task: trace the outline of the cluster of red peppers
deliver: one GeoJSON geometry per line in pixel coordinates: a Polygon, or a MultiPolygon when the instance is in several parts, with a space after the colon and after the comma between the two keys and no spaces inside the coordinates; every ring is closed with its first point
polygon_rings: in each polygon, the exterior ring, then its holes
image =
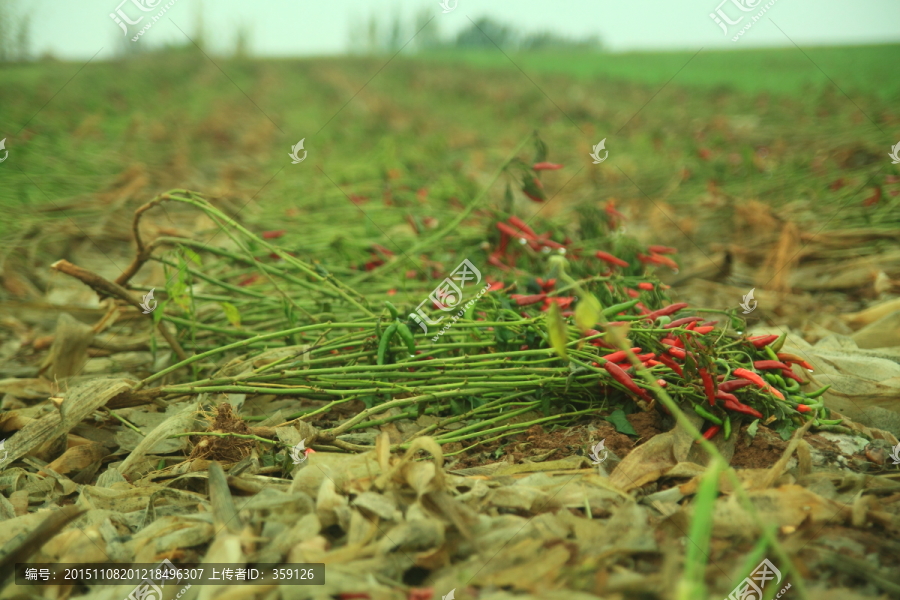
{"type": "MultiPolygon", "coordinates": [[[[734,393],[745,388],[758,390],[747,398],[759,401],[758,393],[772,395],[785,408],[779,411],[767,410],[773,421],[777,414],[785,419],[792,415],[818,413],[824,418],[828,415],[820,403],[812,402],[828,388],[808,394],[800,392],[801,378],[793,372],[792,366],[797,365],[812,371],[811,365],[796,355],[779,352],[786,336],[769,335],[746,338],[747,350],[740,355],[765,353],[765,357],[743,366],[731,367],[723,359],[713,360],[714,341],[705,337],[713,333],[718,322],[696,316],[676,317],[689,306],[681,301],[652,311],[641,302],[644,292],[653,292],[666,286],[645,281],[637,284],[636,289],[605,283],[614,296],[623,292],[632,299],[610,307],[602,312],[609,319],[620,318],[608,325],[634,325],[639,322],[649,323],[666,331],[658,338],[659,347],[653,352],[640,347],[630,348],[639,361],[658,375],[657,383],[663,388],[671,384],[688,387],[703,396],[706,402],[696,404],[693,409],[708,422],[704,437],[709,440],[724,429],[725,440],[731,436],[731,412],[763,420],[763,413],[743,401],[734,393]],[[727,365],[728,374],[717,373],[717,365],[727,365]]],[[[620,351],[605,341],[600,331],[589,329],[584,332],[585,341],[596,347],[612,350],[592,363],[594,367],[603,369],[628,392],[644,401],[653,402],[647,391],[637,383],[629,372],[633,370],[624,351],[620,351]]],[[[555,280],[537,279],[540,294],[509,294],[519,307],[541,304],[541,311],[547,311],[553,303],[558,303],[563,317],[572,316],[573,297],[552,297],[555,280]]],[[[508,223],[497,223],[503,237],[501,250],[511,238],[518,236],[538,248],[541,239],[517,219],[511,218],[508,223]]],[[[668,257],[677,250],[664,246],[649,246],[647,253],[638,253],[637,257],[643,264],[667,266],[677,270],[678,265],[668,257]]],[[[597,251],[594,256],[607,265],[607,275],[630,266],[628,262],[605,251],[597,251]]],[[[825,425],[839,422],[820,421],[825,425]]]]}

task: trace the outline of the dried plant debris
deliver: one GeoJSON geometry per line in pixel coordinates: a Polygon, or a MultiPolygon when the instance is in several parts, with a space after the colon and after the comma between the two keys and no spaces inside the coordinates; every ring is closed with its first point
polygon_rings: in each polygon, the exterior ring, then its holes
{"type": "MultiPolygon", "coordinates": [[[[171,190],[138,208],[133,225],[137,253],[124,273],[99,272],[85,256],[54,263],[54,269],[103,297],[103,310],[68,310],[56,321],[21,310],[5,324],[0,353],[17,364],[1,372],[0,576],[9,582],[15,562],[230,564],[236,569],[267,563],[324,563],[327,575],[323,586],[288,586],[270,579],[243,586],[194,586],[182,598],[451,600],[727,598],[758,564],[779,572],[764,588],[768,598],[787,585],[797,598],[896,598],[900,584],[892,570],[900,543],[900,448],[896,401],[899,357],[894,340],[897,301],[852,312],[807,340],[802,329],[750,328],[736,306],[711,317],[702,305],[675,301],[658,272],[677,269],[676,249],[620,235],[614,201],[584,224],[590,238],[548,224],[537,227],[509,214],[467,212],[456,233],[487,252],[464,260],[443,233],[431,240],[422,271],[394,272],[400,261],[386,247],[353,241],[340,248],[340,263],[277,245],[279,230],[257,235],[214,202],[187,190],[171,190]],[[222,228],[220,244],[205,246],[180,229],[154,242],[140,236],[165,228],[153,216],[163,207],[198,210],[203,226],[222,228]],[[433,282],[452,276],[459,298],[435,293],[433,282]],[[153,269],[166,284],[146,284],[139,276],[153,269]],[[408,298],[391,283],[399,275],[407,279],[408,298]]],[[[690,280],[778,273],[777,290],[788,295],[798,274],[828,271],[818,260],[831,242],[816,238],[810,248],[797,225],[752,210],[745,215],[747,230],[767,239],[766,250],[724,251],[722,260],[690,273],[690,280]]],[[[134,586],[102,586],[86,579],[53,588],[10,582],[0,599],[16,597],[126,599],[134,586]]],[[[534,162],[513,155],[504,169],[531,199],[542,197],[533,173],[556,168],[536,137],[534,162]]],[[[776,294],[759,290],[760,307],[776,294]]]]}

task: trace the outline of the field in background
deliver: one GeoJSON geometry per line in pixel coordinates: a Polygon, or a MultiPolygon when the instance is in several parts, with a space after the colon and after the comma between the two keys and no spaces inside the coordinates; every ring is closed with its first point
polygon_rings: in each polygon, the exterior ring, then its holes
{"type": "MultiPolygon", "coordinates": [[[[145,200],[166,189],[180,186],[231,199],[262,227],[291,226],[310,251],[375,239],[391,247],[410,245],[416,233],[408,221],[440,223],[481,190],[484,181],[516,143],[536,128],[551,148],[550,159],[567,167],[544,177],[551,203],[520,207],[527,216],[541,210],[540,219],[568,211],[585,202],[662,200],[695,214],[724,209],[721,202],[707,206],[711,194],[735,201],[760,200],[775,207],[798,202],[814,223],[843,206],[842,221],[865,225],[894,223],[898,199],[887,192],[878,206],[861,206],[893,167],[878,171],[899,134],[897,106],[900,82],[889,75],[900,54],[900,46],[804,50],[816,65],[796,49],[715,52],[658,54],[540,53],[512,55],[513,64],[499,52],[440,54],[414,57],[340,58],[300,60],[226,60],[188,51],[144,55],[128,61],[94,64],[32,63],[0,68],[1,125],[11,157],[0,166],[0,232],[7,240],[32,222],[105,212],[105,201],[145,200]],[[599,168],[591,164],[588,152],[604,137],[611,158],[599,168]],[[309,158],[292,166],[287,152],[303,137],[309,158]],[[336,232],[322,226],[341,221],[336,232]]],[[[487,198],[494,203],[502,197],[504,185],[496,185],[487,198]]],[[[712,232],[713,238],[728,239],[728,231],[712,232]]]]}

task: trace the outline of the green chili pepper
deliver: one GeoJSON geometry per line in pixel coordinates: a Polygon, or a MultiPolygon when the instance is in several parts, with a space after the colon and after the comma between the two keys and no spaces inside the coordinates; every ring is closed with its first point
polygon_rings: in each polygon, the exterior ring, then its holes
{"type": "Polygon", "coordinates": [[[715,424],[720,426],[723,424],[722,420],[718,417],[707,411],[699,405],[694,405],[694,409],[696,413],[705,419],[715,424]]]}
{"type": "Polygon", "coordinates": [[[399,323],[394,322],[385,331],[381,338],[377,352],[377,365],[383,365],[385,361],[385,356],[390,342],[397,330],[399,323]]]}
{"type": "Polygon", "coordinates": [[[795,379],[785,378],[785,390],[789,392],[796,392],[800,391],[800,385],[795,379]]]}
{"type": "MultiPolygon", "coordinates": [[[[782,348],[786,340],[786,333],[783,333],[776,341],[766,347],[767,349],[771,349],[773,355],[779,352],[782,348]]],[[[773,360],[777,360],[778,358],[773,356],[773,360]]]]}
{"type": "Polygon", "coordinates": [[[730,438],[732,431],[731,423],[730,419],[727,415],[724,421],[724,438],[726,441],[730,438]]]}
{"type": "Polygon", "coordinates": [[[780,360],[777,356],[776,352],[768,345],[764,347],[764,350],[767,355],[771,360],[778,361],[780,362],[780,360]]]}
{"type": "Polygon", "coordinates": [[[613,305],[603,310],[602,313],[604,317],[610,317],[624,311],[634,307],[640,300],[638,299],[634,299],[627,302],[622,303],[613,305]]]}
{"type": "Polygon", "coordinates": [[[670,323],[671,322],[671,318],[667,316],[662,316],[657,319],[657,323],[661,325],[666,325],[670,323]]]}
{"type": "Polygon", "coordinates": [[[399,323],[397,327],[398,336],[405,342],[411,358],[415,356],[416,348],[414,337],[408,326],[404,323],[399,323]]]}
{"type": "Polygon", "coordinates": [[[391,315],[391,320],[396,320],[398,317],[399,312],[398,311],[396,307],[390,302],[385,300],[385,304],[391,315]]]}
{"type": "Polygon", "coordinates": [[[829,426],[839,425],[843,420],[844,419],[828,420],[824,420],[820,419],[819,418],[818,423],[822,425],[829,426]]]}
{"type": "Polygon", "coordinates": [[[816,398],[820,396],[825,393],[829,388],[830,390],[831,385],[829,384],[820,389],[815,391],[811,393],[807,393],[806,396],[808,398],[816,398]]]}
{"type": "Polygon", "coordinates": [[[768,373],[764,375],[766,379],[769,383],[782,389],[787,388],[784,380],[781,376],[777,374],[768,373]]]}

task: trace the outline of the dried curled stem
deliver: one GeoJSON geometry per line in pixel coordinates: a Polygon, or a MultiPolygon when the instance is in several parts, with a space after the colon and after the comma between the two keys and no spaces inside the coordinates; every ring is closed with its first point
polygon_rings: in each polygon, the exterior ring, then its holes
{"type": "MultiPolygon", "coordinates": [[[[127,290],[117,283],[111,282],[90,271],[77,266],[65,260],[60,260],[50,265],[53,269],[78,279],[93,289],[102,297],[115,297],[141,310],[141,304],[131,296],[127,290]]],[[[187,360],[188,356],[180,346],[174,337],[165,326],[165,322],[161,321],[156,324],[161,334],[181,361],[187,360]]]]}
{"type": "MultiPolygon", "coordinates": [[[[123,287],[131,279],[150,258],[155,247],[154,243],[147,247],[143,242],[140,232],[140,221],[143,214],[152,208],[165,202],[173,199],[169,192],[158,196],[149,202],[141,206],[135,211],[132,225],[132,229],[137,248],[136,255],[131,263],[114,282],[123,287]]],[[[181,192],[184,190],[172,190],[176,192],[181,192]]]]}

